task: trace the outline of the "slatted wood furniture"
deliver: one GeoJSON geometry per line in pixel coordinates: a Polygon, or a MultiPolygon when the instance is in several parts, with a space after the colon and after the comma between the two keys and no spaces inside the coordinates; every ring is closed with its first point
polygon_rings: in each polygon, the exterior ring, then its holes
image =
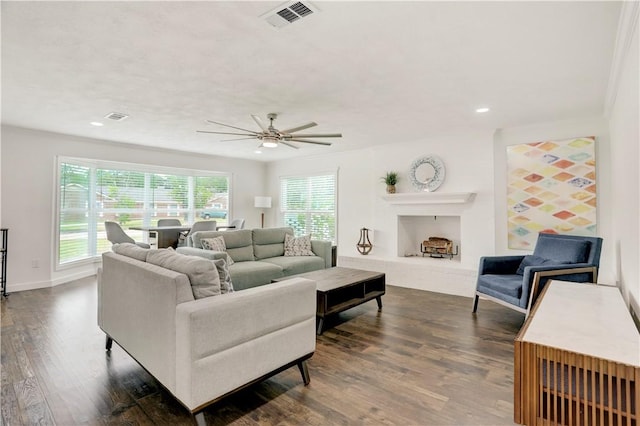
{"type": "Polygon", "coordinates": [[[640,335],[617,287],[609,286],[558,281],[551,281],[545,288],[541,297],[516,338],[514,349],[515,364],[514,385],[514,422],[527,425],[555,424],[568,425],[614,425],[638,426],[638,410],[640,406],[640,335]]]}
{"type": "MultiPolygon", "coordinates": [[[[317,282],[317,308],[316,312],[317,324],[317,335],[322,334],[324,320],[327,316],[344,311],[373,299],[377,301],[378,309],[382,308],[381,296],[385,294],[385,274],[371,271],[340,267],[331,268],[295,275],[288,278],[298,277],[310,279],[317,282]]],[[[281,281],[287,278],[273,279],[274,282],[281,281]]]]}

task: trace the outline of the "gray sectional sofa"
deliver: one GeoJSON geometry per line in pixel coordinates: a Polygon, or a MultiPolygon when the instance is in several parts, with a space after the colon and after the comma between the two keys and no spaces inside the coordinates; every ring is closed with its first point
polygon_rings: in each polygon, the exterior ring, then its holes
{"type": "MultiPolygon", "coordinates": [[[[200,257],[185,256],[170,250],[148,250],[129,243],[128,247],[114,247],[115,252],[104,253],[102,265],[98,272],[98,324],[107,336],[106,349],[111,350],[113,340],[150,373],[193,414],[198,425],[205,424],[203,408],[233,392],[293,366],[298,365],[305,385],[310,381],[305,360],[311,357],[315,349],[316,282],[300,278],[295,278],[268,285],[206,297],[199,283],[215,272],[214,287],[220,291],[218,262],[200,257]]],[[[238,261],[239,266],[251,264],[255,261],[238,261]]],[[[254,283],[265,281],[254,278],[254,283]]]]}
{"type": "Polygon", "coordinates": [[[254,229],[220,231],[202,231],[193,233],[187,242],[188,246],[177,248],[178,253],[203,257],[213,260],[223,258],[228,254],[234,262],[229,267],[232,282],[235,290],[241,290],[270,283],[272,279],[279,278],[331,267],[331,242],[315,240],[311,240],[311,247],[315,256],[284,256],[284,243],[286,234],[293,236],[293,229],[289,227],[280,228],[254,229]],[[203,249],[201,240],[205,238],[212,238],[222,236],[225,242],[227,253],[203,249]]]}

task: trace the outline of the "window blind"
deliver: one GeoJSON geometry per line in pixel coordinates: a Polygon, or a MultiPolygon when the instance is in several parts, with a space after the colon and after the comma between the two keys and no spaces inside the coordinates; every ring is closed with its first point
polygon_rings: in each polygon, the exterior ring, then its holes
{"type": "Polygon", "coordinates": [[[224,218],[216,218],[218,223],[225,224],[229,209],[229,176],[225,174],[155,167],[156,171],[150,171],[149,166],[93,160],[60,158],[59,163],[59,176],[57,244],[57,266],[92,258],[111,249],[111,243],[107,240],[104,225],[104,221],[114,221],[119,223],[131,237],[138,241],[143,240],[143,232],[127,229],[133,226],[156,226],[158,220],[164,218],[175,218],[190,224],[200,219],[199,213],[202,209],[215,205],[216,209],[223,212],[224,218]]]}
{"type": "Polygon", "coordinates": [[[296,236],[311,234],[313,239],[325,240],[335,242],[336,238],[336,174],[324,174],[320,175],[282,177],[280,183],[280,208],[284,225],[292,227],[296,236]]]}

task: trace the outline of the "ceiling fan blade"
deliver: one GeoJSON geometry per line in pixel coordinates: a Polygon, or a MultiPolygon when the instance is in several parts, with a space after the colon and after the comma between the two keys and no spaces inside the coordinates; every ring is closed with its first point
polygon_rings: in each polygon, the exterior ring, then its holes
{"type": "Polygon", "coordinates": [[[299,149],[299,147],[293,145],[287,142],[282,140],[282,141],[279,142],[282,144],[288,146],[295,149],[299,149]]]}
{"type": "Polygon", "coordinates": [[[320,137],[324,138],[329,137],[329,138],[336,137],[342,137],[342,134],[338,133],[335,133],[331,134],[298,134],[290,135],[296,138],[310,138],[308,137],[315,138],[320,137]]]}
{"type": "Polygon", "coordinates": [[[226,132],[206,131],[198,130],[195,132],[203,133],[220,134],[229,135],[248,136],[256,137],[259,134],[255,133],[234,133],[226,132]]]}
{"type": "Polygon", "coordinates": [[[206,120],[206,122],[214,124],[232,128],[239,130],[256,134],[258,134],[259,133],[252,130],[249,130],[237,127],[210,120],[206,120]]]}
{"type": "Polygon", "coordinates": [[[267,132],[268,130],[268,128],[261,119],[260,117],[255,115],[251,115],[251,116],[253,119],[263,131],[267,132]]]}
{"type": "MultiPolygon", "coordinates": [[[[333,144],[328,142],[314,141],[302,139],[292,138],[290,139],[286,139],[287,142],[292,141],[296,142],[309,143],[313,144],[329,146],[333,144]]],[[[283,143],[284,143],[284,141],[280,141],[283,143]]]]}
{"type": "Polygon", "coordinates": [[[256,139],[255,137],[248,137],[246,138],[238,138],[230,139],[220,140],[220,142],[233,141],[243,140],[256,139]]]}
{"type": "Polygon", "coordinates": [[[308,128],[313,127],[317,125],[318,124],[314,122],[310,122],[310,123],[293,128],[281,131],[281,133],[290,134],[288,133],[293,133],[297,131],[303,130],[308,128]]]}

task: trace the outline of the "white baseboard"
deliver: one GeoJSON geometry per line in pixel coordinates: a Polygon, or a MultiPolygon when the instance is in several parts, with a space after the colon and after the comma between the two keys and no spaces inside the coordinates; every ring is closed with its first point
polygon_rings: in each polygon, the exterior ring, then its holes
{"type": "Polygon", "coordinates": [[[7,284],[7,293],[24,291],[55,287],[56,286],[77,280],[97,275],[97,270],[85,270],[77,272],[62,275],[50,280],[32,282],[28,282],[12,284],[7,284]]]}
{"type": "Polygon", "coordinates": [[[7,293],[10,293],[23,291],[39,289],[52,287],[51,281],[40,281],[36,282],[29,282],[13,284],[7,284],[7,293]]]}

